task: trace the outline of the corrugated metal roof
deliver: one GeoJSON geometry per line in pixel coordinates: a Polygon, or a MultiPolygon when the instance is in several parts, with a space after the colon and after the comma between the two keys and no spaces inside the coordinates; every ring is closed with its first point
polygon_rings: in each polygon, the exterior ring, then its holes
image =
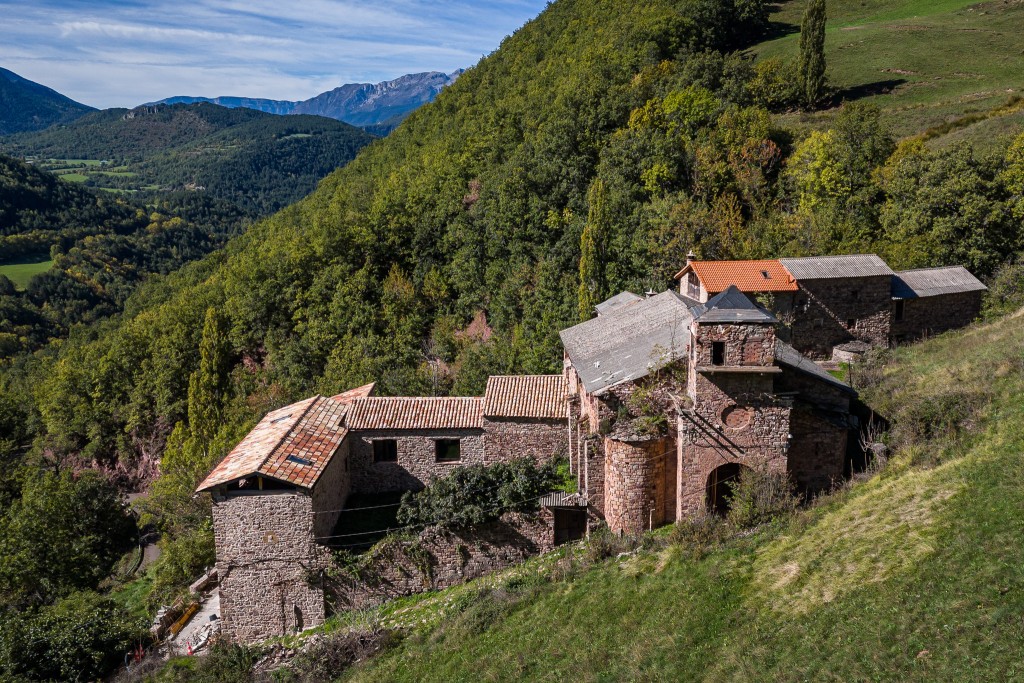
{"type": "Polygon", "coordinates": [[[798,291],[798,286],[791,275],[778,260],[750,260],[746,261],[693,261],[675,276],[678,280],[691,271],[695,272],[708,293],[713,294],[724,291],[731,285],[736,286],[740,291],[748,293],[798,291]]]}
{"type": "Polygon", "coordinates": [[[482,429],[483,397],[371,397],[354,401],[350,412],[346,418],[347,427],[354,430],[429,430],[482,429]]]}
{"type": "Polygon", "coordinates": [[[580,493],[568,493],[561,491],[557,491],[544,495],[539,500],[540,507],[579,507],[584,508],[588,507],[588,502],[586,497],[580,493]]]}
{"type": "Polygon", "coordinates": [[[897,272],[892,285],[892,297],[898,299],[908,299],[987,290],[986,286],[965,268],[961,266],[918,269],[897,272]]]}
{"type": "Polygon", "coordinates": [[[511,417],[557,419],[564,419],[567,415],[566,395],[568,388],[562,375],[534,375],[530,376],[489,376],[484,400],[483,415],[487,417],[511,417]]]}
{"type": "Polygon", "coordinates": [[[196,491],[204,491],[242,478],[258,474],[310,489],[328,464],[347,433],[342,421],[352,401],[370,394],[374,386],[370,384],[331,398],[316,396],[268,413],[214,469],[198,487],[196,491]]]}
{"type": "Polygon", "coordinates": [[[560,332],[560,336],[569,358],[589,393],[598,393],[616,384],[646,376],[654,367],[682,358],[689,340],[690,308],[699,304],[673,291],[666,292],[628,305],[560,332]]]}
{"type": "Polygon", "coordinates": [[[778,322],[774,315],[755,304],[734,285],[729,285],[727,289],[706,302],[691,309],[694,320],[703,324],[714,323],[768,323],[773,324],[778,322]]]}
{"type": "Polygon", "coordinates": [[[879,257],[873,254],[830,256],[779,259],[781,263],[797,281],[807,279],[829,279],[893,275],[892,269],[879,257]]]}
{"type": "Polygon", "coordinates": [[[642,297],[631,292],[624,291],[596,305],[595,309],[598,315],[603,315],[623,306],[642,300],[642,297]]]}
{"type": "Polygon", "coordinates": [[[776,361],[782,365],[814,377],[834,386],[850,394],[857,394],[854,389],[831,374],[787,344],[777,340],[775,356],[776,361]]]}

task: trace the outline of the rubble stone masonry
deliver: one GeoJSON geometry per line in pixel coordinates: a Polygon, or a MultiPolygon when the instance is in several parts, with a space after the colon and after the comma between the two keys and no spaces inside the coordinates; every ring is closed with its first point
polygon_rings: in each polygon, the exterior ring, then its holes
{"type": "Polygon", "coordinates": [[[880,347],[887,346],[890,338],[892,277],[888,275],[867,277],[803,280],[799,282],[800,290],[796,297],[791,335],[793,347],[811,358],[830,358],[833,346],[855,340],[861,340],[880,347]]]}
{"type": "Polygon", "coordinates": [[[605,518],[612,532],[639,533],[675,520],[675,443],[673,439],[667,438],[633,442],[620,441],[609,438],[604,439],[605,463],[605,518]]]}
{"type": "Polygon", "coordinates": [[[284,491],[254,491],[213,498],[213,515],[220,594],[222,633],[244,643],[297,632],[324,623],[325,609],[322,588],[309,580],[318,576],[326,561],[326,552],[314,542],[313,499],[304,493],[284,491]]]}
{"type": "Polygon", "coordinates": [[[533,459],[538,463],[543,463],[554,457],[567,454],[568,443],[567,419],[508,418],[496,418],[484,417],[484,443],[485,463],[490,464],[526,457],[533,459]]]}
{"type": "Polygon", "coordinates": [[[397,431],[377,430],[355,432],[349,438],[353,441],[351,452],[352,489],[354,493],[366,494],[418,490],[422,489],[434,479],[444,477],[456,467],[486,463],[483,431],[478,429],[458,430],[409,430],[397,431]],[[460,439],[461,460],[454,463],[439,463],[436,459],[435,442],[440,439],[460,439]],[[377,439],[394,439],[397,443],[397,462],[374,463],[373,441],[377,439]]]}
{"type": "Polygon", "coordinates": [[[902,342],[940,333],[966,326],[978,317],[981,311],[983,291],[939,295],[902,301],[903,313],[901,321],[896,319],[895,312],[899,302],[893,302],[894,314],[891,333],[894,342],[902,342]]]}

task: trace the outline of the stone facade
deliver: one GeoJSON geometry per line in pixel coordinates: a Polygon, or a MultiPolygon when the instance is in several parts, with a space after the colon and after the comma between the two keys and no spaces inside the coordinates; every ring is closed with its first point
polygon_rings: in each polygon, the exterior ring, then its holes
{"type": "Polygon", "coordinates": [[[351,466],[354,492],[370,494],[423,489],[431,480],[445,476],[455,467],[485,463],[484,431],[476,429],[458,430],[404,430],[398,431],[382,430],[360,431],[351,436],[351,466]],[[437,440],[460,440],[461,459],[457,462],[438,462],[436,451],[437,440]],[[374,440],[395,440],[397,449],[397,462],[374,462],[374,440]]]}
{"type": "Polygon", "coordinates": [[[982,290],[895,301],[891,304],[893,308],[892,337],[894,342],[904,342],[966,326],[979,316],[982,305],[982,290]]]}
{"type": "Polygon", "coordinates": [[[485,462],[489,464],[527,457],[539,463],[545,462],[555,457],[566,455],[568,448],[568,428],[566,419],[542,419],[485,417],[483,421],[484,427],[484,452],[485,462]]]}
{"type": "Polygon", "coordinates": [[[229,637],[242,642],[251,642],[296,632],[323,623],[325,612],[322,588],[315,582],[326,562],[326,552],[314,540],[315,517],[312,497],[302,492],[274,491],[234,492],[225,497],[214,496],[213,515],[221,605],[221,631],[229,637]]]}
{"type": "Polygon", "coordinates": [[[889,344],[891,320],[891,301],[892,275],[881,275],[855,278],[835,278],[799,281],[800,292],[796,296],[791,331],[791,344],[799,351],[811,358],[830,358],[833,346],[855,340],[861,340],[883,348],[889,344]]]}
{"type": "Polygon", "coordinates": [[[609,438],[604,439],[605,484],[604,507],[605,519],[611,529],[636,531],[653,529],[675,519],[676,513],[676,445],[671,437],[632,442],[621,441],[609,438]]]}
{"type": "Polygon", "coordinates": [[[343,609],[364,609],[398,597],[447,588],[519,563],[531,556],[552,549],[554,545],[552,513],[543,509],[539,515],[508,513],[498,521],[469,530],[447,530],[434,527],[423,530],[413,542],[396,540],[375,550],[375,554],[360,572],[360,578],[342,577],[329,588],[336,605],[343,609]]]}

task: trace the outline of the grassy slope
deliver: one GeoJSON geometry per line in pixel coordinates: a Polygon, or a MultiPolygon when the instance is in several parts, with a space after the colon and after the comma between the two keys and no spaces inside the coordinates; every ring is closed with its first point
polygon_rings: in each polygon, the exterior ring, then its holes
{"type": "Polygon", "coordinates": [[[36,275],[45,272],[51,268],[53,264],[52,260],[17,263],[0,265],[0,274],[7,277],[20,289],[24,289],[27,285],[29,280],[36,275]]]}
{"type": "Polygon", "coordinates": [[[468,625],[453,614],[437,619],[438,612],[460,602],[459,594],[442,593],[386,609],[383,619],[407,624],[427,620],[400,648],[347,674],[351,680],[644,680],[1008,680],[1024,678],[1024,658],[1019,649],[1024,633],[1024,493],[1024,460],[1024,315],[1019,315],[900,350],[885,368],[883,382],[865,394],[893,415],[906,419],[954,395],[971,395],[975,401],[959,432],[906,448],[884,473],[850,488],[782,527],[733,540],[700,560],[671,547],[619,561],[608,561],[569,580],[543,584],[532,597],[468,625]]]}
{"type": "MultiPolygon", "coordinates": [[[[828,0],[829,19],[826,40],[829,78],[846,100],[864,96],[885,110],[887,120],[900,135],[909,135],[969,113],[992,110],[1004,104],[1011,95],[1024,89],[1024,53],[1020,49],[1020,33],[1024,25],[1024,3],[1000,1],[977,4],[964,0],[828,0]],[[890,92],[875,92],[884,87],[890,92]]],[[[805,2],[790,0],[781,4],[772,19],[793,32],[760,45],[756,51],[760,56],[797,56],[798,29],[805,2]]],[[[995,144],[1003,136],[1019,130],[1024,117],[1012,113],[1010,124],[993,121],[974,125],[958,136],[986,146],[995,144]]],[[[794,114],[784,118],[791,124],[816,124],[832,117],[827,111],[812,118],[794,114]]]]}

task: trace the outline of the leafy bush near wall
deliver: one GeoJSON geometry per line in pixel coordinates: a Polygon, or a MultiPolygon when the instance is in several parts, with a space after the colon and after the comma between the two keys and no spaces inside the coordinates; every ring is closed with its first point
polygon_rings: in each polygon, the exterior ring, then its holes
{"type": "Polygon", "coordinates": [[[537,509],[539,497],[562,486],[564,479],[559,473],[558,464],[555,460],[540,466],[530,459],[523,458],[507,463],[498,463],[490,466],[476,465],[457,469],[446,477],[435,481],[421,492],[404,494],[397,516],[398,521],[404,525],[435,525],[445,527],[470,527],[496,520],[507,512],[525,512],[537,509]]]}

